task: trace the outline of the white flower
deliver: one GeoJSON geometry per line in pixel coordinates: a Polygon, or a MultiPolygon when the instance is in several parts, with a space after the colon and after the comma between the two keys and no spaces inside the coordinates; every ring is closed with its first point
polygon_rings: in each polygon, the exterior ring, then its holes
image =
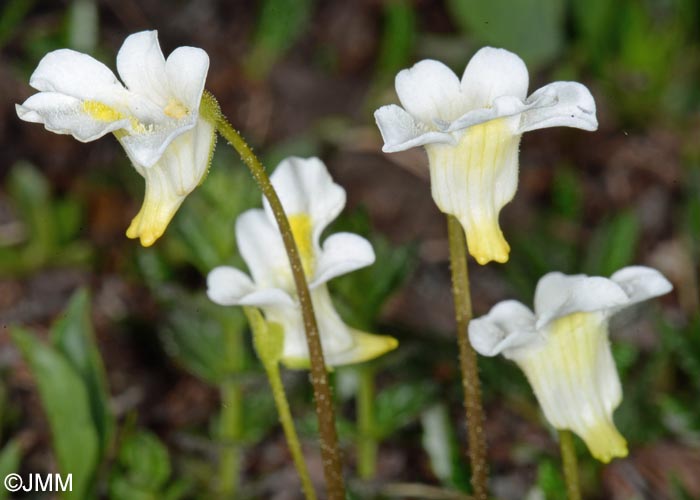
{"type": "Polygon", "coordinates": [[[396,105],[383,106],[374,113],[384,141],[383,152],[398,152],[417,146],[425,146],[430,165],[432,196],[441,211],[456,216],[465,230],[469,252],[482,265],[490,261],[507,262],[510,249],[498,225],[498,218],[501,208],[514,197],[518,180],[518,150],[521,134],[527,131],[556,126],[567,126],[590,130],[597,129],[595,101],[585,86],[574,82],[556,82],[543,87],[527,97],[528,73],[523,61],[516,55],[506,50],[487,47],[478,51],[469,62],[461,80],[446,65],[434,60],[424,60],[398,73],[395,84],[403,108],[396,105]]]}
{"type": "Polygon", "coordinates": [[[30,85],[39,91],[16,108],[19,117],[25,121],[43,123],[47,130],[61,134],[69,134],[80,141],[89,142],[112,132],[122,145],[137,171],[145,178],[146,188],[143,206],[127,230],[127,237],[139,238],[144,246],[149,246],[161,235],[184,199],[200,182],[207,171],[215,140],[214,125],[201,117],[199,110],[209,63],[208,55],[201,48],[179,47],[165,60],[159,45],[156,31],[146,31],[129,35],[117,55],[117,67],[123,86],[108,67],[88,55],[67,49],[50,52],[40,62],[30,79],[30,85]]]}
{"type": "Polygon", "coordinates": [[[525,373],[531,385],[547,419],[555,428],[572,430],[584,440],[593,456],[604,463],[627,454],[626,442],[614,425],[612,415],[622,399],[621,385],[611,353],[608,337],[608,322],[610,317],[622,309],[635,303],[670,292],[673,286],[656,270],[641,266],[630,266],[622,269],[612,275],[610,279],[580,275],[569,276],[556,272],[547,274],[539,281],[535,294],[535,313],[517,301],[510,300],[499,303],[485,316],[471,321],[469,325],[469,338],[475,350],[483,355],[494,356],[501,353],[507,358],[514,360],[525,373]]]}
{"type": "MultiPolygon", "coordinates": [[[[398,342],[392,337],[369,334],[352,329],[343,322],[334,308],[326,283],[332,278],[372,264],[376,258],[370,243],[358,235],[347,233],[337,233],[330,236],[320,245],[321,234],[330,222],[338,216],[345,204],[346,198],[344,189],[332,180],[323,162],[316,158],[304,159],[291,157],[283,161],[271,176],[271,181],[279,195],[291,226],[311,292],[326,363],[333,366],[369,360],[395,348],[398,342]]],[[[254,209],[244,212],[236,221],[236,237],[240,253],[249,268],[252,278],[235,268],[223,266],[210,271],[207,281],[209,298],[218,304],[256,306],[262,309],[267,321],[281,324],[284,330],[284,349],[282,361],[290,367],[302,367],[308,365],[308,353],[301,313],[289,264],[280,234],[269,206],[265,200],[265,209],[254,209]]]]}

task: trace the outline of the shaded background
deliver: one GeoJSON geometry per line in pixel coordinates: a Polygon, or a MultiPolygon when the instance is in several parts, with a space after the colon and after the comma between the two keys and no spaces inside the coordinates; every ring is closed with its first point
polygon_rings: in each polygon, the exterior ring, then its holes
{"type": "MultiPolygon", "coordinates": [[[[530,305],[536,279],[550,270],[605,275],[631,263],[656,266],[674,282],[675,292],[614,323],[611,336],[626,395],[615,421],[630,443],[631,456],[606,466],[594,462],[579,441],[583,487],[589,498],[700,498],[700,327],[697,278],[700,249],[700,7],[695,0],[492,0],[404,1],[268,0],[261,2],[119,0],[34,1],[6,0],[0,10],[0,325],[0,444],[5,446],[0,465],[13,464],[23,472],[56,470],[50,429],[30,360],[78,287],[90,289],[91,317],[117,425],[91,483],[103,498],[135,498],[144,491],[156,498],[217,498],[217,458],[229,444],[243,450],[240,498],[298,498],[298,485],[263,377],[238,312],[210,305],[204,294],[206,271],[222,263],[242,264],[235,254],[232,225],[237,213],[259,203],[259,196],[240,161],[220,141],[208,181],[187,199],[163,238],[148,250],[123,235],[142,200],[143,183],[111,136],[87,145],[18,120],[13,107],[33,93],[28,78],[45,52],[66,46],[89,53],[112,67],[123,38],[142,29],[157,29],[165,55],[182,44],[202,47],[212,59],[206,87],[271,168],[286,155],[320,156],[348,194],[348,210],[333,228],[363,233],[373,241],[379,259],[373,267],[332,282],[340,311],[350,325],[397,336],[401,348],[371,365],[377,376],[377,435],[381,440],[376,481],[350,480],[357,498],[403,497],[395,483],[418,483],[436,486],[441,499],[468,487],[444,219],[430,198],[426,157],[421,149],[386,156],[371,113],[380,105],[397,102],[392,83],[397,71],[423,58],[439,58],[460,74],[469,59],[484,44],[512,49],[525,59],[531,74],[530,92],[553,80],[578,80],[588,85],[597,101],[600,129],[595,133],[559,128],[528,133],[522,138],[519,192],[500,217],[513,251],[507,265],[470,266],[475,314],[483,314],[500,299],[516,298],[530,305]],[[220,393],[232,378],[242,387],[246,418],[243,435],[223,436],[219,424],[220,393]],[[30,329],[10,338],[13,324],[30,329]]],[[[556,444],[521,373],[507,360],[480,358],[488,418],[486,425],[494,494],[500,498],[522,498],[527,494],[564,498],[556,444]]],[[[313,408],[305,373],[284,373],[314,478],[322,479],[314,432],[313,408]]],[[[334,374],[348,477],[354,477],[356,369],[342,369],[334,374]]]]}

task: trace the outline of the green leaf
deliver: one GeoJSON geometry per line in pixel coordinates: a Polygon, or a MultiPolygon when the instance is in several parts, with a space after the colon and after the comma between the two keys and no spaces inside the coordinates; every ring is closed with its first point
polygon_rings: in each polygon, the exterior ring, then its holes
{"type": "MultiPolygon", "coordinates": [[[[21,457],[21,451],[18,440],[9,441],[0,452],[0,478],[4,478],[11,473],[16,473],[19,468],[21,457]]],[[[0,487],[0,500],[4,500],[8,498],[8,490],[4,487],[0,487]]]]}
{"type": "Polygon", "coordinates": [[[274,427],[279,424],[276,407],[270,391],[265,386],[265,390],[251,391],[246,392],[243,402],[243,420],[241,441],[253,445],[259,442],[274,427]]]}
{"type": "Polygon", "coordinates": [[[246,323],[241,308],[219,306],[213,303],[204,295],[199,293],[194,295],[186,294],[177,295],[169,312],[167,324],[159,333],[169,354],[182,364],[188,371],[213,384],[219,384],[227,377],[240,372],[245,368],[248,358],[248,345],[244,338],[246,323]]]}
{"type": "Polygon", "coordinates": [[[607,222],[599,225],[592,236],[587,252],[584,268],[589,275],[602,276],[608,276],[625,266],[631,264],[635,255],[640,235],[640,224],[635,214],[630,211],[625,211],[615,215],[607,222]]]}
{"type": "Polygon", "coordinates": [[[404,382],[382,390],[375,399],[376,423],[375,429],[377,433],[376,437],[381,439],[387,437],[400,428],[414,421],[420,414],[427,407],[433,402],[436,395],[436,389],[434,383],[427,381],[418,382],[404,382]]]}
{"type": "Polygon", "coordinates": [[[109,445],[114,426],[114,420],[109,407],[109,396],[104,367],[100,353],[96,346],[90,315],[90,300],[87,290],[81,288],[73,295],[63,316],[52,326],[51,339],[55,347],[60,350],[76,372],[82,379],[87,389],[93,421],[100,438],[100,456],[104,455],[109,445]]]}
{"type": "Polygon", "coordinates": [[[475,38],[480,45],[490,45],[510,50],[516,53],[530,66],[536,66],[548,63],[558,55],[564,44],[565,0],[447,0],[447,7],[454,22],[467,34],[475,38]]]}
{"type": "Polygon", "coordinates": [[[552,199],[554,207],[557,213],[573,221],[578,221],[583,207],[583,194],[582,189],[583,185],[576,171],[568,165],[556,169],[552,185],[552,199]]]}
{"type": "Polygon", "coordinates": [[[82,208],[79,202],[73,198],[68,198],[54,202],[55,219],[57,226],[57,231],[59,239],[62,243],[68,243],[77,236],[81,228],[83,222],[82,217],[82,208]]]}
{"type": "Polygon", "coordinates": [[[50,199],[50,188],[47,180],[34,166],[26,162],[18,162],[11,170],[8,180],[8,189],[11,199],[22,216],[24,221],[27,225],[31,244],[24,250],[31,255],[23,257],[30,262],[42,261],[55,249],[56,239],[54,220],[50,199]]]}
{"type": "Polygon", "coordinates": [[[116,500],[177,500],[183,498],[196,498],[191,494],[192,484],[188,479],[178,479],[170,482],[171,472],[171,463],[167,448],[162,443],[154,434],[146,431],[139,431],[128,435],[120,448],[116,464],[112,471],[109,483],[109,498],[116,500]]]}
{"type": "Polygon", "coordinates": [[[110,479],[109,486],[109,498],[113,500],[159,500],[158,493],[143,488],[132,484],[126,476],[116,475],[110,479]]]}
{"type": "Polygon", "coordinates": [[[179,210],[165,236],[169,251],[172,246],[178,246],[182,258],[194,266],[204,275],[216,266],[224,264],[235,265],[241,264],[235,241],[234,222],[237,216],[245,210],[260,203],[261,195],[247,169],[243,168],[231,169],[231,164],[239,162],[226,148],[218,148],[215,152],[210,172],[206,181],[188,197],[187,203],[179,210]],[[201,224],[204,219],[207,223],[201,224]]]}
{"type": "Polygon", "coordinates": [[[537,473],[537,484],[544,494],[544,498],[551,500],[566,500],[566,489],[564,479],[558,466],[551,459],[544,459],[539,462],[537,473]]]}
{"type": "Polygon", "coordinates": [[[246,66],[249,73],[253,78],[262,79],[266,76],[274,64],[294,43],[299,36],[304,32],[312,13],[313,7],[313,0],[264,0],[261,7],[258,24],[253,43],[253,48],[247,60],[246,66]]]}
{"type": "Polygon", "coordinates": [[[410,245],[394,246],[383,237],[372,234],[369,220],[366,212],[359,210],[350,215],[346,215],[337,223],[333,225],[332,231],[346,231],[359,234],[369,239],[375,252],[376,259],[374,264],[367,267],[337,278],[330,284],[334,300],[342,316],[354,327],[368,331],[372,330],[384,304],[401,285],[412,268],[416,258],[416,249],[410,245]]]}
{"type": "Polygon", "coordinates": [[[9,0],[5,4],[0,13],[0,48],[8,41],[15,31],[21,31],[22,20],[30,11],[36,2],[36,0],[9,0]]]}
{"type": "Polygon", "coordinates": [[[577,40],[585,46],[585,56],[591,58],[594,65],[598,68],[603,61],[611,59],[616,48],[620,25],[616,25],[621,10],[620,5],[608,0],[572,0],[573,21],[577,32],[577,40]]]}
{"type": "Polygon", "coordinates": [[[393,79],[397,72],[406,66],[410,58],[415,41],[416,27],[416,17],[411,3],[403,0],[384,2],[384,22],[376,72],[378,81],[383,82],[393,79]]]}
{"type": "Polygon", "coordinates": [[[71,498],[84,499],[88,494],[99,459],[99,437],[93,421],[88,391],[83,381],[63,355],[53,348],[42,343],[31,333],[17,327],[11,333],[13,340],[19,348],[35,379],[42,404],[51,428],[54,452],[62,474],[73,474],[73,493],[71,498]]]}
{"type": "Polygon", "coordinates": [[[141,431],[126,438],[119,452],[118,462],[125,471],[125,475],[133,487],[147,491],[156,492],[165,487],[171,473],[170,459],[167,449],[153,433],[141,431]]]}

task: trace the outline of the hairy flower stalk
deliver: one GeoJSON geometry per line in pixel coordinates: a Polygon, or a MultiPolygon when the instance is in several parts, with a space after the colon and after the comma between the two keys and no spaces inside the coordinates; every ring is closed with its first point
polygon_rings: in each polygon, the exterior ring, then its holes
{"type": "MultiPolygon", "coordinates": [[[[324,362],[329,366],[338,366],[372,359],[396,347],[397,343],[392,337],[370,334],[353,329],[343,322],[333,305],[327,283],[332,278],[372,264],[375,258],[371,243],[356,234],[342,232],[331,235],[321,242],[321,235],[330,222],[343,210],[346,198],[345,190],[333,181],[325,165],[317,158],[291,157],[281,161],[268,181],[274,189],[287,216],[292,237],[299,252],[300,265],[309,284],[310,301],[314,308],[324,362]]],[[[304,332],[302,310],[278,225],[273,215],[273,205],[263,198],[264,209],[248,209],[237,218],[235,228],[238,249],[249,270],[250,276],[234,267],[220,265],[210,272],[207,279],[207,293],[212,301],[227,306],[258,307],[261,313],[259,320],[267,326],[256,329],[278,330],[274,352],[258,346],[270,343],[259,341],[263,334],[254,331],[256,348],[274,387],[280,387],[278,362],[292,368],[308,368],[310,359],[310,349],[304,332]]],[[[285,411],[285,404],[277,404],[281,412],[285,411]]]]}
{"type": "Polygon", "coordinates": [[[335,412],[319,332],[308,286],[302,263],[292,230],[281,203],[262,164],[239,133],[235,130],[221,112],[215,99],[210,94],[205,94],[203,102],[204,113],[215,120],[216,128],[219,132],[239,154],[268,201],[273,215],[278,225],[289,261],[301,309],[308,350],[310,365],[310,378],[314,392],[314,398],[319,427],[320,445],[328,496],[332,500],[345,500],[345,488],[342,470],[342,463],[335,422],[335,412]]]}
{"type": "Polygon", "coordinates": [[[472,475],[471,480],[475,500],[486,500],[488,496],[488,467],[485,436],[483,431],[484,414],[481,396],[481,390],[476,353],[469,342],[468,333],[468,324],[472,317],[472,311],[465,239],[458,220],[452,216],[447,216],[453,296],[457,331],[457,336],[464,402],[469,443],[469,456],[472,475]]]}
{"type": "Polygon", "coordinates": [[[608,336],[609,319],[620,310],[637,303],[669,292],[673,287],[657,270],[641,266],[630,266],[613,273],[610,279],[580,275],[569,276],[556,272],[545,275],[538,284],[535,294],[535,313],[519,302],[511,300],[499,303],[485,316],[472,321],[469,326],[470,340],[476,351],[483,355],[494,356],[500,353],[516,362],[526,375],[546,418],[553,427],[560,430],[571,430],[583,440],[594,458],[606,463],[614,458],[627,456],[627,443],[613,423],[613,413],[622,400],[622,389],[610,348],[608,336]]]}

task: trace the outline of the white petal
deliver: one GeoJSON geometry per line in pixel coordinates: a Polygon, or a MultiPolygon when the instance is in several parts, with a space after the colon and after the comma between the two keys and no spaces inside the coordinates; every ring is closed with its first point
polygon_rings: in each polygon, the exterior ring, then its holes
{"type": "Polygon", "coordinates": [[[517,118],[504,118],[499,120],[493,120],[467,128],[456,146],[437,144],[426,145],[430,168],[432,196],[440,210],[458,218],[464,229],[470,254],[482,265],[494,260],[502,263],[507,261],[510,249],[498,224],[499,211],[515,194],[518,178],[518,148],[520,135],[513,135],[511,122],[517,118]]]}
{"type": "Polygon", "coordinates": [[[558,272],[552,272],[541,278],[537,286],[535,294],[535,311],[537,315],[537,328],[541,328],[554,319],[578,312],[586,312],[603,311],[626,304],[630,301],[624,290],[615,282],[606,278],[581,275],[568,276],[558,272]]]}
{"type": "Polygon", "coordinates": [[[197,187],[207,173],[215,142],[215,133],[213,125],[204,119],[199,119],[196,127],[175,138],[164,152],[156,164],[149,166],[140,165],[127,148],[125,142],[129,140],[130,136],[121,137],[120,141],[124,146],[136,169],[146,179],[146,191],[143,205],[127,231],[128,238],[139,238],[144,246],[150,246],[162,235],[185,197],[197,187]]]}
{"type": "Polygon", "coordinates": [[[282,240],[275,226],[271,223],[263,210],[259,209],[251,209],[240,215],[236,221],[236,238],[239,251],[247,265],[257,287],[261,289],[272,288],[278,288],[288,291],[294,290],[294,284],[288,259],[282,240]]]}
{"type": "Polygon", "coordinates": [[[314,277],[309,286],[313,288],[333,278],[370,265],[375,261],[375,255],[372,246],[366,239],[352,233],[336,233],[326,239],[317,263],[314,277]]]}
{"type": "MultiPolygon", "coordinates": [[[[335,309],[326,286],[322,285],[310,292],[315,312],[324,355],[328,359],[353,347],[353,338],[347,326],[342,320],[335,309]]],[[[298,306],[292,307],[278,307],[264,308],[266,320],[279,322],[284,327],[285,341],[283,362],[292,367],[302,367],[308,364],[308,349],[303,324],[301,312],[298,306]]]]}
{"type": "Polygon", "coordinates": [[[419,120],[430,126],[437,119],[449,121],[462,114],[466,111],[464,100],[460,92],[460,84],[459,80],[452,70],[439,61],[427,59],[416,63],[412,68],[403,70],[398,73],[395,80],[396,90],[401,103],[408,112],[419,120]]]}
{"type": "MultiPolygon", "coordinates": [[[[70,134],[81,142],[89,142],[116,130],[129,127],[129,119],[124,117],[113,120],[98,120],[91,117],[84,109],[83,101],[64,94],[52,92],[40,92],[30,97],[21,105],[16,105],[16,110],[20,119],[30,122],[43,123],[46,129],[52,132],[62,134],[70,134]]],[[[115,114],[115,119],[119,116],[115,114]]]]}
{"type": "Polygon", "coordinates": [[[531,310],[518,301],[511,300],[501,302],[492,308],[488,314],[477,319],[473,319],[469,324],[469,341],[477,352],[486,356],[494,356],[503,352],[507,357],[512,350],[542,343],[535,329],[535,317],[531,310]]]}
{"type": "Polygon", "coordinates": [[[486,47],[479,50],[468,63],[461,80],[461,90],[468,104],[468,109],[473,109],[485,107],[492,105],[495,99],[502,96],[514,96],[522,101],[526,97],[529,80],[528,71],[523,61],[516,55],[506,50],[486,47]]]}
{"type": "MultiPolygon", "coordinates": [[[[525,103],[517,97],[509,96],[502,96],[494,99],[493,103],[488,107],[478,108],[468,111],[463,115],[455,120],[451,123],[445,122],[438,122],[438,125],[446,132],[456,132],[489,121],[513,116],[521,113],[528,108],[525,103]]],[[[520,134],[518,128],[514,126],[512,132],[514,134],[520,134]]]]}
{"type": "Polygon", "coordinates": [[[557,429],[570,429],[583,439],[594,457],[607,463],[613,458],[627,455],[627,446],[624,438],[615,427],[612,413],[622,400],[621,386],[608,341],[606,314],[600,313],[577,313],[560,318],[548,325],[545,332],[546,340],[538,348],[518,350],[513,358],[525,373],[535,393],[547,420],[557,429]]]}
{"type": "Polygon", "coordinates": [[[349,329],[342,320],[336,310],[329,293],[327,286],[322,285],[311,291],[312,300],[317,319],[324,354],[331,356],[348,350],[352,348],[354,344],[349,329]]]}
{"type": "Polygon", "coordinates": [[[270,289],[258,290],[248,276],[237,269],[226,266],[221,266],[212,270],[207,277],[207,294],[212,301],[221,305],[248,305],[260,307],[275,305],[294,305],[292,298],[284,291],[277,289],[270,289]]]}
{"type": "Polygon", "coordinates": [[[520,133],[543,128],[559,126],[572,127],[590,131],[596,130],[598,125],[596,117],[596,106],[593,97],[588,89],[582,84],[575,82],[555,82],[539,89],[530,96],[526,101],[528,108],[521,116],[520,133]]]}
{"type": "Polygon", "coordinates": [[[165,65],[171,95],[187,107],[190,112],[196,113],[199,107],[209,66],[209,57],[204,50],[192,47],[179,47],[170,54],[165,65]]]}
{"type": "Polygon", "coordinates": [[[221,305],[237,305],[242,297],[247,295],[255,291],[255,286],[249,277],[238,269],[227,266],[219,266],[210,271],[207,277],[207,296],[214,302],[221,305]]]}
{"type": "Polygon", "coordinates": [[[183,120],[175,120],[169,119],[166,121],[152,126],[146,130],[128,135],[120,138],[120,142],[134,162],[146,167],[150,167],[160,160],[165,151],[175,139],[194,128],[198,121],[198,116],[195,114],[190,114],[183,120]]]}
{"type": "Polygon", "coordinates": [[[117,55],[117,68],[122,80],[131,91],[146,97],[161,107],[165,107],[169,99],[165,60],[158,41],[157,31],[143,31],[131,35],[125,40],[117,55]]]}
{"type": "Polygon", "coordinates": [[[396,105],[386,105],[375,111],[374,116],[384,141],[383,152],[388,153],[402,151],[421,145],[438,143],[455,144],[457,140],[450,134],[441,132],[431,131],[421,122],[417,121],[401,107],[396,105]]]}
{"type": "Polygon", "coordinates": [[[110,69],[99,61],[87,55],[68,49],[61,49],[49,53],[42,58],[30,79],[30,85],[38,91],[59,93],[82,100],[94,100],[111,106],[126,99],[127,92],[110,69]]]}
{"type": "Polygon", "coordinates": [[[666,294],[673,289],[672,284],[658,271],[652,268],[641,266],[629,266],[618,271],[611,276],[611,280],[621,286],[629,298],[629,304],[640,302],[650,298],[666,294]]]}
{"type": "MultiPolygon", "coordinates": [[[[277,191],[286,213],[290,216],[304,214],[311,217],[313,243],[317,244],[321,233],[330,222],[335,219],[345,206],[346,196],[345,190],[333,181],[324,163],[318,158],[309,158],[289,157],[282,161],[271,176],[271,182],[277,191]]],[[[270,220],[274,220],[268,201],[264,200],[265,210],[269,213],[270,220]]]]}
{"type": "Polygon", "coordinates": [[[215,130],[213,125],[205,119],[199,118],[195,127],[175,138],[165,150],[159,162],[164,165],[171,178],[171,182],[178,194],[186,195],[196,188],[201,182],[208,169],[215,144],[215,130]]]}

